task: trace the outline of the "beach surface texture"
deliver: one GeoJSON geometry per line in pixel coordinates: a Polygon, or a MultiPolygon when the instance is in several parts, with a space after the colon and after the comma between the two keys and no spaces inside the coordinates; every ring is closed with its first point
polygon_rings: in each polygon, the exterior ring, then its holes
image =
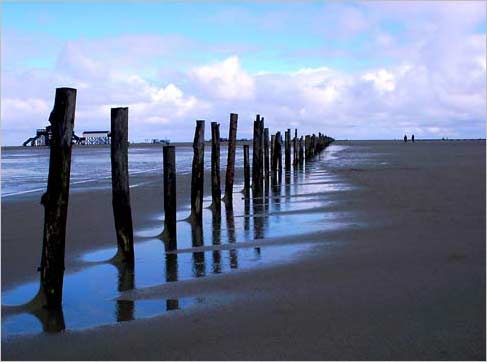
{"type": "MultiPolygon", "coordinates": [[[[485,340],[486,174],[485,141],[423,141],[405,144],[401,141],[336,141],[306,168],[308,178],[303,180],[313,191],[301,202],[302,210],[287,211],[303,217],[319,217],[309,232],[292,233],[300,224],[288,225],[283,235],[272,229],[268,236],[234,244],[235,249],[277,247],[298,246],[296,253],[279,262],[218,274],[128,289],[113,296],[119,302],[139,304],[196,297],[201,303],[151,317],[81,329],[71,328],[66,317],[66,330],[61,332],[12,335],[3,331],[9,315],[2,306],[2,360],[137,360],[485,360],[485,340]]],[[[36,282],[42,239],[43,212],[38,195],[2,199],[2,294],[23,283],[36,282]]],[[[71,192],[69,203],[66,267],[66,274],[84,270],[87,265],[79,259],[85,252],[115,245],[110,188],[71,192]]],[[[130,183],[142,185],[130,190],[135,231],[154,225],[154,215],[162,212],[162,170],[160,175],[131,174],[130,183]]],[[[183,212],[188,208],[190,174],[178,174],[178,208],[183,212]]],[[[226,250],[230,247],[223,241],[221,246],[208,243],[189,252],[226,250]]],[[[299,205],[300,193],[288,196],[299,205]]],[[[239,167],[236,178],[241,185],[243,171],[239,167]]],[[[135,253],[143,240],[136,235],[135,253]]],[[[205,195],[210,195],[209,182],[205,182],[205,195]]],[[[222,157],[222,175],[227,160],[222,157]]]]}

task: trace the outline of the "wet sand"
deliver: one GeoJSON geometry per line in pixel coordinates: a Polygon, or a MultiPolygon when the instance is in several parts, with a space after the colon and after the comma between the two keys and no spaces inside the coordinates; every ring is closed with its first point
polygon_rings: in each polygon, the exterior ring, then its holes
{"type": "MultiPolygon", "coordinates": [[[[184,281],[122,293],[120,300],[158,299],[165,297],[201,296],[207,300],[204,304],[158,317],[81,331],[10,338],[2,341],[2,359],[235,359],[336,359],[485,359],[485,142],[467,141],[463,142],[418,142],[414,145],[391,142],[336,142],[348,147],[338,154],[342,163],[328,170],[346,180],[355,187],[335,195],[341,199],[322,212],[354,212],[348,228],[313,233],[306,236],[259,240],[258,245],[300,242],[316,244],[293,262],[208,278],[184,281]],[[374,153],[377,163],[349,163],[351,154],[356,155],[374,153]]],[[[32,199],[17,203],[2,203],[2,288],[33,278],[32,266],[38,266],[42,230],[42,209],[32,199]],[[35,255],[24,256],[26,248],[35,255]]],[[[84,250],[114,242],[110,191],[70,195],[69,236],[67,264],[84,250]]],[[[147,217],[162,207],[161,185],[131,190],[135,226],[143,225],[147,217]]],[[[190,196],[180,187],[182,204],[190,196]]]]}

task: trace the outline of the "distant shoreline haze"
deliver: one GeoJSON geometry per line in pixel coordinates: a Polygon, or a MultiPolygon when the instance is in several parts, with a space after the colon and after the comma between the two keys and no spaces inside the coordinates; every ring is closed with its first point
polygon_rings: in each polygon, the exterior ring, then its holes
{"type": "MultiPolygon", "coordinates": [[[[415,142],[428,142],[445,141],[443,142],[452,141],[484,141],[487,139],[485,138],[444,138],[446,139],[438,138],[415,138],[415,142]]],[[[392,139],[374,139],[336,139],[335,141],[349,142],[356,141],[375,141],[392,142],[396,141],[405,143],[402,138],[392,139]]],[[[43,148],[48,148],[48,146],[36,146],[6,145],[0,147],[3,149],[20,149],[43,148]]],[[[130,145],[140,147],[159,147],[165,144],[159,143],[134,142],[130,142],[130,145]]],[[[172,142],[167,144],[178,147],[192,147],[192,141],[187,141],[185,142],[172,142]]],[[[96,145],[80,145],[74,144],[73,147],[90,148],[97,148],[110,147],[110,144],[96,145]]],[[[247,144],[252,147],[252,139],[244,141],[237,141],[237,146],[241,146],[247,144]]],[[[205,140],[205,145],[211,145],[211,140],[205,140]]],[[[221,145],[227,145],[229,141],[221,141],[221,145]]],[[[410,136],[408,136],[408,143],[412,142],[410,136]]]]}

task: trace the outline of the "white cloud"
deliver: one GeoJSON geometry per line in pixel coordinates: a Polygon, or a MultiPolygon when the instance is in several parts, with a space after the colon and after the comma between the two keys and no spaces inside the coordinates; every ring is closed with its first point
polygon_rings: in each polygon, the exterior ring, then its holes
{"type": "MultiPolygon", "coordinates": [[[[272,14],[272,21],[266,29],[279,39],[279,32],[285,32],[290,15],[303,33],[306,27],[310,27],[312,36],[319,36],[322,45],[307,44],[295,52],[268,47],[276,65],[302,65],[297,71],[278,72],[266,65],[266,72],[255,69],[264,53],[256,44],[234,45],[215,42],[211,45],[175,35],[127,35],[98,39],[76,39],[58,45],[57,60],[54,67],[29,66],[25,61],[39,57],[50,42],[44,39],[36,42],[24,35],[11,37],[2,32],[2,126],[4,142],[18,144],[31,135],[35,128],[46,124],[54,99],[54,89],[60,85],[78,88],[76,127],[78,131],[109,127],[109,108],[115,106],[128,106],[131,137],[141,140],[152,136],[188,140],[192,137],[195,119],[218,120],[224,128],[230,112],[239,112],[239,136],[251,137],[252,119],[256,112],[264,115],[271,132],[295,125],[303,132],[321,131],[342,138],[392,137],[413,131],[419,136],[457,136],[477,137],[485,135],[486,79],[486,36],[475,27],[479,20],[485,19],[485,3],[438,3],[365,2],[351,6],[339,4],[324,5],[314,14],[304,13],[301,6],[286,5],[282,12],[272,14]],[[361,64],[355,69],[337,68],[337,59],[361,64]],[[217,62],[200,61],[200,54],[209,55],[217,62]],[[11,129],[24,130],[8,139],[11,129]],[[244,67],[253,63],[253,73],[244,67]],[[285,11],[286,7],[294,9],[293,14],[285,11]]],[[[243,17],[256,28],[266,23],[250,12],[243,17]]],[[[221,20],[229,21],[226,15],[221,20]]]]}
{"type": "Polygon", "coordinates": [[[252,99],[254,96],[255,86],[253,78],[241,68],[238,56],[233,56],[215,64],[196,67],[190,71],[190,77],[195,83],[203,88],[206,92],[214,97],[226,100],[239,99],[252,99]]]}
{"type": "Polygon", "coordinates": [[[393,74],[384,69],[380,69],[380,70],[372,72],[365,73],[362,77],[363,80],[370,81],[373,83],[375,88],[381,93],[392,92],[395,88],[395,80],[393,74]]]}

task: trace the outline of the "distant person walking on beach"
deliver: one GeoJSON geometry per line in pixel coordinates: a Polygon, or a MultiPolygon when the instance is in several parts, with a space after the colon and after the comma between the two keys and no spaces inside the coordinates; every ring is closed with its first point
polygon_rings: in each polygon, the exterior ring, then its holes
{"type": "Polygon", "coordinates": [[[411,138],[411,139],[414,144],[415,140],[414,133],[411,138]]]}
{"type": "Polygon", "coordinates": [[[404,141],[406,144],[407,140],[407,135],[404,135],[404,141]]]}

